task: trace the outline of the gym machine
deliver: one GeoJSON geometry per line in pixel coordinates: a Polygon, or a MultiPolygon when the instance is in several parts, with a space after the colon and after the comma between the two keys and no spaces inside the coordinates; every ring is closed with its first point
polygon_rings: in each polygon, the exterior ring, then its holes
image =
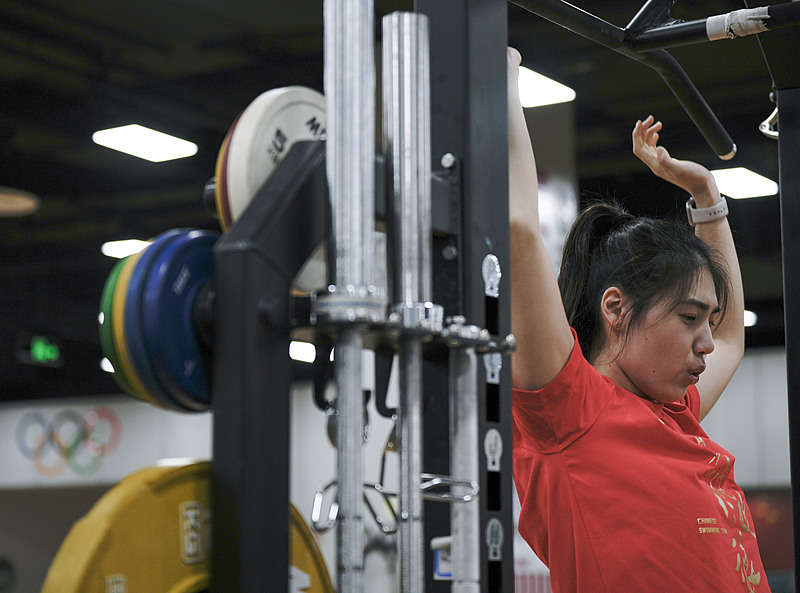
{"type": "MultiPolygon", "coordinates": [[[[274,151],[286,151],[267,178],[241,180],[250,166],[231,132],[248,128],[258,135],[258,110],[241,115],[224,141],[216,173],[216,200],[225,233],[221,237],[199,232],[164,233],[146,252],[113,270],[103,308],[118,330],[101,332],[105,347],[118,353],[118,367],[154,367],[122,388],[160,406],[187,411],[213,409],[213,591],[221,593],[262,591],[267,583],[286,583],[290,553],[289,454],[289,398],[293,374],[288,349],[293,336],[335,345],[338,474],[337,589],[345,593],[363,591],[362,414],[361,349],[397,353],[401,388],[397,417],[401,470],[398,519],[401,592],[452,590],[467,593],[506,591],[513,586],[511,498],[510,369],[503,356],[513,348],[509,317],[507,220],[506,3],[499,0],[416,0],[414,13],[391,14],[383,20],[383,154],[375,152],[375,75],[372,1],[328,0],[325,5],[325,131],[321,116],[300,121],[315,139],[289,145],[274,129],[261,134],[274,151]],[[190,322],[181,338],[197,345],[190,365],[158,344],[159,322],[125,335],[145,319],[171,320],[170,312],[188,309],[190,322]],[[292,280],[320,243],[327,242],[329,281],[308,298],[291,295],[292,280]],[[389,237],[390,285],[386,294],[374,286],[373,234],[376,218],[385,222],[389,237]],[[452,571],[448,581],[436,580],[426,543],[449,535],[452,571]],[[424,500],[423,470],[451,490],[437,497],[452,504],[424,500]],[[177,381],[181,368],[207,368],[211,384],[177,381]],[[198,248],[197,268],[187,273],[178,254],[198,248]],[[170,304],[155,288],[180,285],[180,302],[170,304]],[[169,274],[158,279],[154,262],[164,263],[169,274]]],[[[686,76],[661,47],[698,41],[698,24],[666,24],[671,1],[648,1],[625,31],[558,0],[514,0],[517,4],[657,70],[721,159],[734,156],[734,144],[686,76]]],[[[795,84],[776,81],[781,123],[781,177],[783,192],[799,184],[784,161],[786,141],[798,149],[795,84]]],[[[796,6],[771,10],[742,16],[736,23],[759,20],[764,29],[798,22],[796,6]]],[[[782,192],[784,228],[800,215],[782,192]]],[[[787,336],[797,315],[787,303],[787,336]]],[[[727,28],[721,30],[747,34],[758,30],[727,28]]],[[[792,394],[792,357],[787,347],[792,394]]]]}
{"type": "MultiPolygon", "coordinates": [[[[213,410],[213,465],[175,470],[211,484],[212,549],[177,589],[189,593],[210,583],[216,593],[254,593],[273,583],[281,590],[296,565],[297,520],[289,502],[289,421],[293,366],[288,354],[292,338],[303,338],[335,351],[334,366],[337,463],[337,590],[363,591],[362,352],[366,347],[398,361],[399,391],[395,438],[400,455],[398,510],[400,589],[405,593],[451,589],[466,593],[501,591],[513,586],[511,498],[510,370],[502,356],[514,349],[509,317],[507,224],[506,3],[500,0],[419,0],[415,12],[390,14],[382,20],[383,122],[381,155],[375,153],[376,92],[372,1],[328,0],[325,4],[325,96],[297,86],[269,91],[256,99],[232,125],[220,149],[214,179],[205,192],[215,204],[224,234],[180,228],[160,234],[144,251],[117,263],[102,293],[101,341],[123,390],[158,407],[186,412],[213,410]],[[292,293],[294,278],[322,242],[326,247],[329,278],[307,296],[292,293]],[[387,227],[389,290],[376,287],[373,237],[376,222],[387,227]],[[427,542],[448,540],[451,572],[436,579],[427,542]]],[[[125,510],[111,503],[132,490],[144,494],[158,488],[144,473],[126,480],[101,507],[125,510]]],[[[51,570],[47,591],[60,589],[69,570],[60,570],[78,548],[66,546],[51,570]]],[[[317,357],[318,392],[329,373],[326,357],[317,357]]],[[[116,571],[110,586],[114,591],[125,589],[125,572],[116,571]]]]}
{"type": "Polygon", "coordinates": [[[292,149],[240,218],[215,246],[214,395],[214,592],[259,592],[265,583],[285,582],[288,559],[288,408],[291,371],[286,354],[291,336],[308,332],[334,343],[337,392],[338,510],[338,591],[362,591],[363,515],[360,451],[362,432],[361,350],[389,346],[398,353],[400,384],[398,419],[401,473],[398,518],[401,590],[410,593],[450,588],[449,582],[433,580],[431,556],[424,543],[452,533],[453,589],[468,592],[508,590],[513,584],[511,497],[510,372],[501,355],[511,349],[508,291],[500,281],[508,263],[505,61],[507,15],[505,1],[417,1],[416,13],[388,15],[383,22],[384,155],[374,152],[375,94],[372,3],[336,0],[325,4],[326,143],[300,143],[292,149]],[[331,283],[305,303],[288,297],[291,280],[319,241],[329,236],[331,283]],[[386,220],[391,257],[389,295],[373,287],[372,237],[376,212],[386,220]],[[470,500],[449,505],[422,502],[421,476],[424,469],[452,486],[444,498],[470,500]],[[475,481],[481,490],[476,498],[461,491],[475,481]],[[456,417],[453,434],[447,418],[456,417]]]}

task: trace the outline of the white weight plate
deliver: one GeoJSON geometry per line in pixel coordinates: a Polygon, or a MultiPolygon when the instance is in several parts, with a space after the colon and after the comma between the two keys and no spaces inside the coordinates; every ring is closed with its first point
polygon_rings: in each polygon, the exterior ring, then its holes
{"type": "Polygon", "coordinates": [[[246,209],[255,194],[296,141],[319,139],[325,132],[324,95],[312,89],[298,85],[270,90],[260,95],[242,113],[237,122],[230,139],[225,167],[225,180],[227,184],[227,196],[232,222],[246,209]]]}

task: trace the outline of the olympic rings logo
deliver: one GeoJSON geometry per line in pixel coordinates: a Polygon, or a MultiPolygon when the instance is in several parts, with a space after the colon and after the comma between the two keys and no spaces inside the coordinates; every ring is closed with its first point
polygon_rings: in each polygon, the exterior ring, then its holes
{"type": "Polygon", "coordinates": [[[28,412],[19,421],[16,432],[16,440],[19,451],[33,462],[38,472],[45,477],[57,477],[68,467],[76,474],[82,476],[89,475],[97,471],[101,465],[102,458],[112,453],[118,447],[122,434],[122,425],[118,416],[111,408],[99,407],[91,410],[83,416],[74,410],[61,410],[49,422],[41,412],[35,411],[28,412]]]}

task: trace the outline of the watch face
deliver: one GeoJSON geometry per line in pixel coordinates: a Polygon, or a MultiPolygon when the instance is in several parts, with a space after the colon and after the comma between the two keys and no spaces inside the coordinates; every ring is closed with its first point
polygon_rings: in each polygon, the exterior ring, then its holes
{"type": "Polygon", "coordinates": [[[693,218],[694,205],[695,205],[694,199],[690,197],[686,203],[686,207],[687,217],[690,225],[693,226],[695,222],[693,218]]]}

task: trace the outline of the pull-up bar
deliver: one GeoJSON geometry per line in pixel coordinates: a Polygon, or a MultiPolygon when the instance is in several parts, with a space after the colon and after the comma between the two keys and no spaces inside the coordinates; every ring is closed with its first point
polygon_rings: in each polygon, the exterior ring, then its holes
{"type": "Polygon", "coordinates": [[[670,18],[669,10],[676,0],[649,0],[625,28],[619,27],[562,0],[510,0],[515,4],[577,34],[644,64],[655,70],[662,78],[713,150],[723,160],[730,160],[736,154],[736,146],[718,119],[680,65],[662,48],[746,35],[800,23],[800,3],[789,3],[761,8],[743,10],[686,23],[677,23],[670,18]]]}
{"type": "MultiPolygon", "coordinates": [[[[660,23],[653,22],[649,28],[629,34],[631,47],[637,51],[647,51],[724,39],[731,39],[764,32],[800,23],[800,3],[794,2],[749,9],[738,10],[702,19],[684,22],[660,23]]],[[[629,23],[628,30],[633,28],[629,23]]]]}

